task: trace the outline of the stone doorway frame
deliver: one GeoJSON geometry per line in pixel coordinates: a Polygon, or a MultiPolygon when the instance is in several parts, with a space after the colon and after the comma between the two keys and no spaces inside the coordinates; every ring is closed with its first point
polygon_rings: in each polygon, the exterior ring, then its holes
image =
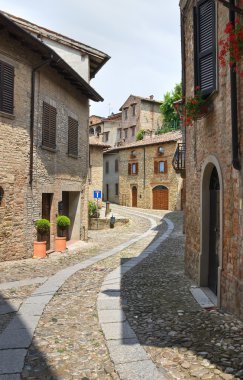
{"type": "Polygon", "coordinates": [[[208,276],[209,254],[209,239],[210,203],[210,199],[209,184],[212,171],[215,166],[218,174],[220,187],[220,227],[219,250],[219,256],[218,279],[218,287],[217,302],[217,306],[220,307],[221,303],[221,283],[222,261],[223,232],[223,185],[222,172],[218,160],[215,156],[211,155],[207,157],[202,166],[201,176],[200,191],[200,248],[201,246],[199,261],[199,283],[200,287],[208,287],[208,276]]]}

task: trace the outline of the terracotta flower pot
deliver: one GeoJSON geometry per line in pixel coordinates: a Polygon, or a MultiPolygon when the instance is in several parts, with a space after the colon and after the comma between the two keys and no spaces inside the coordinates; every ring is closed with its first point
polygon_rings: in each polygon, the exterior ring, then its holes
{"type": "Polygon", "coordinates": [[[62,252],[66,250],[66,237],[56,237],[55,240],[55,251],[60,252],[62,252]]]}
{"type": "Polygon", "coordinates": [[[42,242],[36,241],[34,241],[34,249],[33,258],[45,258],[46,256],[46,241],[40,241],[42,242]]]}

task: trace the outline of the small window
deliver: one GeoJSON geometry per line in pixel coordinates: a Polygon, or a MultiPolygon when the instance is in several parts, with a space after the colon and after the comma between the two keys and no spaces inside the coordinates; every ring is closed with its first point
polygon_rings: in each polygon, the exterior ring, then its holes
{"type": "Polygon", "coordinates": [[[56,113],[56,108],[45,102],[43,102],[43,106],[42,125],[42,144],[44,147],[48,147],[54,149],[56,149],[56,117],[57,111],[56,113]]]}
{"type": "Polygon", "coordinates": [[[94,128],[90,128],[89,130],[89,134],[92,135],[94,135],[94,128]]]}
{"type": "Polygon", "coordinates": [[[124,119],[127,120],[128,116],[128,108],[124,108],[124,119]]]}
{"type": "Polygon", "coordinates": [[[119,191],[119,186],[117,182],[115,185],[115,195],[118,195],[119,191]]]}
{"type": "Polygon", "coordinates": [[[73,117],[68,117],[68,153],[69,155],[78,156],[78,121],[72,118],[73,117]]]}
{"type": "Polygon", "coordinates": [[[109,132],[104,132],[104,142],[108,142],[109,138],[109,132]]]}
{"type": "Polygon", "coordinates": [[[101,132],[101,128],[102,127],[98,126],[96,128],[96,134],[100,134],[101,132]]]}
{"type": "Polygon", "coordinates": [[[10,114],[13,114],[13,109],[14,89],[14,67],[4,62],[0,61],[0,111],[10,114]]]}
{"type": "Polygon", "coordinates": [[[121,139],[122,137],[122,128],[118,128],[117,133],[118,138],[121,139]]]}
{"type": "Polygon", "coordinates": [[[109,172],[109,163],[110,162],[106,161],[105,166],[105,173],[108,174],[109,172]]]}
{"type": "Polygon", "coordinates": [[[135,136],[135,128],[137,127],[133,126],[131,128],[131,135],[132,137],[135,136]]]}
{"type": "Polygon", "coordinates": [[[155,161],[154,164],[154,173],[156,174],[163,173],[167,173],[167,161],[155,161]]]}
{"type": "Polygon", "coordinates": [[[115,162],[115,172],[118,172],[118,159],[116,159],[115,162]]]}
{"type": "Polygon", "coordinates": [[[128,166],[128,174],[131,175],[137,175],[138,173],[138,163],[129,163],[128,166]]]}
{"type": "Polygon", "coordinates": [[[126,128],[125,127],[124,132],[125,140],[128,136],[128,128],[126,128]]]}
{"type": "Polygon", "coordinates": [[[136,114],[136,104],[132,104],[132,116],[135,116],[136,114]]]}

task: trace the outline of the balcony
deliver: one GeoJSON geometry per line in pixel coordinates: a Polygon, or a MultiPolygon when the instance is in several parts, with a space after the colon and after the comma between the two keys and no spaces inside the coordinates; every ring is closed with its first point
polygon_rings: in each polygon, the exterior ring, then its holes
{"type": "Polygon", "coordinates": [[[176,172],[179,173],[184,174],[185,170],[185,162],[186,148],[185,143],[178,143],[178,145],[172,161],[172,165],[176,172]]]}

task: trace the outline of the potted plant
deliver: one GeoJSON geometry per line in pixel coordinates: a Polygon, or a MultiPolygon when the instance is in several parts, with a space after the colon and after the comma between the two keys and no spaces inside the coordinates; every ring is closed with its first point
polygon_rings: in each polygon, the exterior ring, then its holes
{"type": "Polygon", "coordinates": [[[185,116],[185,124],[188,125],[192,125],[193,121],[194,121],[203,116],[207,113],[208,109],[207,101],[208,100],[203,97],[199,86],[198,85],[195,89],[195,95],[191,97],[186,98],[184,105],[186,115],[185,116]]]}
{"type": "Polygon", "coordinates": [[[56,220],[57,228],[57,235],[58,235],[55,239],[55,251],[57,251],[62,252],[66,250],[66,236],[64,236],[64,232],[67,231],[67,230],[70,225],[70,220],[67,216],[61,215],[59,215],[56,220]],[[59,236],[59,232],[60,234],[62,236],[59,236]]]}
{"type": "Polygon", "coordinates": [[[37,231],[37,241],[34,241],[34,252],[33,257],[36,258],[42,258],[46,257],[46,241],[43,241],[43,239],[44,235],[48,233],[50,229],[50,221],[46,219],[39,219],[35,222],[35,226],[37,231]]]}
{"type": "Polygon", "coordinates": [[[88,204],[88,212],[89,218],[99,218],[100,214],[98,210],[98,208],[97,203],[93,201],[89,201],[88,204]]]}

